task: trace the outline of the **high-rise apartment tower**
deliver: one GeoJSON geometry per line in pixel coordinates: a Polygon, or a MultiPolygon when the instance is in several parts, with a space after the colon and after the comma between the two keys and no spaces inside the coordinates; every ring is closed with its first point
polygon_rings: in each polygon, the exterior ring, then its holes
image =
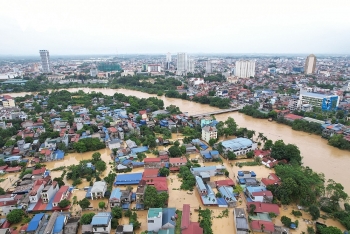
{"type": "Polygon", "coordinates": [[[45,73],[50,73],[52,69],[51,68],[49,52],[48,50],[39,50],[40,55],[41,59],[42,67],[42,72],[45,73]]]}

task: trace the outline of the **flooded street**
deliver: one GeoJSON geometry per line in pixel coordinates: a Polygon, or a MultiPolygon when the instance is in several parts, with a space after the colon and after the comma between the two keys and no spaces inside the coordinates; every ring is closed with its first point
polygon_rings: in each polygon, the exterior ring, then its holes
{"type": "MultiPolygon", "coordinates": [[[[260,132],[273,141],[283,139],[285,143],[289,143],[297,145],[300,149],[303,159],[304,165],[311,167],[314,171],[324,173],[327,179],[331,178],[340,183],[345,187],[345,191],[350,195],[350,184],[347,180],[349,174],[347,169],[350,158],[350,153],[333,147],[329,146],[326,141],[319,136],[293,130],[288,126],[253,118],[237,112],[217,115],[215,119],[224,121],[229,117],[234,118],[238,125],[256,131],[256,136],[260,132]]],[[[191,195],[185,191],[180,190],[181,181],[178,180],[176,174],[171,174],[168,178],[169,194],[169,206],[181,210],[183,204],[190,204],[191,208],[191,221],[198,221],[198,212],[193,211],[200,206],[205,209],[206,207],[202,206],[199,195],[195,188],[191,195]]],[[[214,111],[219,109],[210,106],[184,100],[163,97],[157,97],[164,101],[164,105],[168,106],[172,104],[178,106],[181,111],[191,114],[199,114],[214,111]]],[[[215,218],[226,208],[208,207],[213,211],[212,215],[213,219],[213,229],[214,233],[230,233],[234,230],[233,213],[233,209],[229,207],[229,217],[215,218]]],[[[91,159],[94,152],[81,153],[75,153],[66,155],[62,161],[45,162],[47,169],[51,170],[54,168],[76,164],[83,160],[91,159]]],[[[263,178],[273,171],[262,166],[258,166],[238,168],[235,163],[242,160],[232,161],[232,167],[228,161],[223,162],[230,174],[229,177],[233,179],[238,170],[253,170],[257,174],[257,178],[263,178]]],[[[99,89],[78,88],[67,90],[73,92],[80,90],[87,92],[102,92],[107,95],[112,95],[116,92],[136,96],[140,98],[146,98],[152,96],[157,96],[141,92],[123,89],[114,90],[112,89],[99,89]]],[[[107,163],[107,169],[100,177],[103,179],[112,169],[110,162],[112,162],[109,149],[98,150],[101,154],[101,159],[107,163]]],[[[84,178],[81,185],[77,185],[72,197],[76,196],[78,201],[84,198],[86,193],[83,188],[90,185],[84,178]]],[[[305,220],[311,220],[310,215],[303,211],[303,216],[299,218],[299,228],[291,233],[301,233],[301,231],[306,231],[308,224],[305,220]]],[[[288,216],[295,220],[297,219],[291,215],[291,211],[297,207],[290,206],[280,208],[281,215],[275,221],[276,225],[281,225],[280,221],[280,217],[284,215],[288,216]]],[[[135,233],[141,233],[141,230],[147,230],[147,211],[138,211],[138,219],[142,224],[141,229],[135,233]]],[[[3,188],[11,186],[10,179],[14,180],[16,175],[11,174],[0,177],[6,179],[0,183],[3,188]]],[[[207,162],[203,163],[198,153],[194,153],[189,155],[191,159],[199,159],[199,163],[203,166],[217,165],[219,163],[211,162],[207,162]]],[[[340,223],[331,219],[324,220],[320,219],[321,222],[344,229],[340,223]]],[[[97,210],[99,201],[105,201],[107,206],[109,201],[105,200],[91,200],[91,206],[97,210]]],[[[240,199],[238,203],[238,207],[246,208],[245,199],[240,199]]],[[[184,138],[181,134],[172,133],[172,140],[184,138]]],[[[62,171],[52,171],[52,177],[61,177],[62,171]]],[[[222,176],[213,176],[210,181],[220,180],[225,178],[222,176]]],[[[81,210],[79,206],[75,205],[72,210],[73,214],[81,210]]],[[[128,224],[128,218],[124,218],[118,223],[123,224],[128,224]]],[[[136,168],[132,172],[142,172],[144,168],[136,168]]],[[[151,153],[147,153],[147,157],[156,157],[151,153]]],[[[13,96],[22,96],[25,94],[10,94],[13,96]]],[[[72,181],[67,181],[64,177],[64,181],[68,184],[72,184],[72,181]]],[[[167,148],[158,146],[158,150],[163,150],[167,148]]],[[[136,192],[136,186],[133,186],[133,191],[136,192]]],[[[120,186],[124,190],[127,186],[120,186]]],[[[131,209],[136,205],[133,203],[131,209]]],[[[106,211],[111,211],[108,207],[106,211]]],[[[92,211],[83,211],[88,213],[92,211]]]]}

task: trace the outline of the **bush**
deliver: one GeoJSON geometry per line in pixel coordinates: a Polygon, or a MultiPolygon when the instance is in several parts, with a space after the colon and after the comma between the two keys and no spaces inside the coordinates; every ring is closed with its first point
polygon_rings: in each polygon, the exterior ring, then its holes
{"type": "Polygon", "coordinates": [[[290,218],[286,216],[282,216],[281,219],[282,224],[287,227],[289,228],[292,222],[290,218]]]}
{"type": "Polygon", "coordinates": [[[12,224],[18,223],[21,222],[24,215],[24,211],[21,209],[14,209],[16,210],[12,210],[6,217],[7,220],[12,224]]]}
{"type": "Polygon", "coordinates": [[[300,211],[296,211],[292,210],[292,214],[296,217],[298,217],[302,216],[302,213],[300,211]]]}
{"type": "Polygon", "coordinates": [[[58,205],[60,208],[64,208],[70,205],[71,203],[69,200],[65,199],[61,201],[58,203],[58,205]]]}

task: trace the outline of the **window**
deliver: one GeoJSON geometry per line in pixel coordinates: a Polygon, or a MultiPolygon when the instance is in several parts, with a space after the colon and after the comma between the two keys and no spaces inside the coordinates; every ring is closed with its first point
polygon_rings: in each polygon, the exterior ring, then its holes
{"type": "Polygon", "coordinates": [[[148,223],[154,223],[154,220],[148,220],[148,223]]]}

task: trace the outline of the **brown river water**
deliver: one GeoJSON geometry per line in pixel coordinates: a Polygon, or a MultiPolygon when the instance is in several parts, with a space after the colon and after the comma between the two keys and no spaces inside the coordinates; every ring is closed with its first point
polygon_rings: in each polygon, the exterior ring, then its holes
{"type": "MultiPolygon", "coordinates": [[[[217,120],[225,120],[229,117],[234,118],[238,125],[256,131],[256,137],[260,131],[268,138],[274,141],[276,140],[283,139],[285,143],[290,143],[298,146],[303,157],[303,164],[312,168],[314,171],[325,174],[326,179],[333,179],[341,184],[345,187],[345,191],[350,195],[350,184],[347,179],[350,174],[347,170],[350,159],[350,153],[330,146],[328,145],[326,140],[318,136],[302,132],[292,130],[289,126],[279,124],[275,122],[269,122],[266,120],[256,119],[237,112],[232,112],[215,116],[217,120]]],[[[199,196],[196,189],[192,195],[178,189],[181,183],[174,174],[168,177],[168,183],[170,196],[169,201],[169,205],[181,210],[184,203],[191,204],[191,221],[197,221],[198,217],[198,213],[193,210],[200,205],[199,196]]],[[[178,106],[181,111],[191,114],[199,114],[219,110],[217,108],[185,100],[162,97],[157,97],[164,101],[164,105],[168,106],[172,104],[178,106]]],[[[214,233],[231,233],[234,227],[232,211],[231,207],[228,218],[215,218],[222,212],[223,208],[211,207],[213,211],[213,229],[214,233]]],[[[153,97],[157,96],[141,92],[124,89],[100,89],[78,88],[72,88],[67,91],[74,92],[80,90],[87,92],[101,92],[106,95],[112,95],[116,92],[122,93],[126,95],[132,95],[141,98],[153,97]]],[[[64,161],[49,162],[45,163],[49,169],[76,164],[83,159],[91,159],[92,152],[81,154],[77,153],[66,155],[64,161]]],[[[272,170],[261,166],[259,167],[244,167],[244,170],[254,170],[257,174],[259,178],[267,177],[272,170]]],[[[299,228],[292,233],[299,233],[306,230],[308,224],[301,219],[310,219],[309,215],[303,211],[303,217],[299,219],[299,228]]],[[[82,188],[90,184],[84,180],[82,184],[77,186],[78,190],[73,191],[79,201],[86,195],[82,188]]],[[[138,212],[139,219],[142,223],[141,230],[146,230],[147,226],[146,219],[147,215],[146,211],[138,212]]],[[[99,151],[103,160],[106,162],[111,162],[109,149],[105,149],[99,151]]],[[[289,216],[294,220],[290,215],[292,209],[297,207],[290,206],[280,209],[280,216],[285,215],[289,216]]],[[[230,178],[239,170],[243,170],[236,167],[231,167],[227,162],[223,162],[230,172],[230,178]]],[[[320,219],[321,222],[344,229],[339,223],[331,219],[324,220],[320,219]]],[[[102,178],[108,174],[111,169],[111,165],[107,163],[107,169],[103,174],[102,178]]],[[[9,93],[14,97],[19,96],[23,96],[31,93],[9,93]]],[[[6,180],[0,184],[4,187],[10,187],[10,181],[6,180]]],[[[73,214],[80,211],[80,207],[76,205],[72,208],[73,214]]],[[[100,200],[94,200],[91,205],[96,209],[100,200]]],[[[60,176],[62,171],[51,172],[53,177],[60,176]]],[[[173,139],[182,139],[181,134],[177,135],[173,133],[173,139]]],[[[199,153],[190,155],[191,158],[199,158],[199,153]]],[[[238,207],[245,207],[245,202],[243,199],[238,207]]],[[[132,172],[143,171],[143,168],[136,168],[132,172]]],[[[14,180],[16,175],[4,175],[8,177],[14,180]]],[[[207,166],[216,163],[199,163],[207,166]]],[[[122,223],[128,223],[127,219],[123,218],[122,223]]],[[[276,218],[276,224],[280,224],[279,218],[276,218]]],[[[155,157],[151,154],[147,154],[148,157],[155,157]]],[[[71,185],[71,180],[66,182],[71,185]]],[[[217,180],[221,178],[213,178],[213,180],[217,180]]]]}

